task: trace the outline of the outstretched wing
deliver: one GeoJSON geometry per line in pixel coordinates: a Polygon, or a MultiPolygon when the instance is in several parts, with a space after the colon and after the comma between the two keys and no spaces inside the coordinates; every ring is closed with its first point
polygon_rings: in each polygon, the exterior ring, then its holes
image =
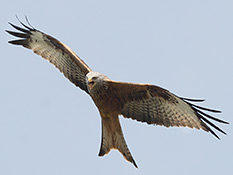
{"type": "Polygon", "coordinates": [[[21,22],[20,23],[26,28],[22,28],[17,26],[10,23],[9,24],[20,32],[6,31],[7,32],[12,35],[20,38],[22,39],[17,40],[9,41],[9,43],[17,45],[20,45],[29,49],[33,50],[33,52],[41,56],[45,59],[49,61],[54,65],[73,83],[80,88],[88,93],[85,76],[87,73],[91,71],[91,69],[67,46],[61,42],[51,36],[44,33],[36,29],[27,26],[21,22]]]}
{"type": "Polygon", "coordinates": [[[180,126],[193,128],[200,129],[210,132],[219,139],[219,138],[208,125],[209,125],[226,135],[226,133],[207,119],[207,117],[218,122],[227,124],[229,123],[206,114],[201,110],[217,113],[221,111],[209,109],[191,104],[191,103],[187,101],[194,101],[199,102],[204,100],[196,100],[181,98],[175,95],[164,89],[157,86],[146,84],[123,83],[121,82],[109,81],[109,91],[116,96],[112,97],[119,101],[119,104],[121,104],[121,108],[120,112],[124,117],[133,119],[150,124],[162,125],[167,127],[174,126],[180,126]]]}

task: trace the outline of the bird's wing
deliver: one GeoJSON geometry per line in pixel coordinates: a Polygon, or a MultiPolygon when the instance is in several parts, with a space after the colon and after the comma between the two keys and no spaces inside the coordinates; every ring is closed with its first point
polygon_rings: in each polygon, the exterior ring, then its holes
{"type": "Polygon", "coordinates": [[[218,122],[227,124],[229,123],[206,114],[201,110],[208,111],[217,113],[221,111],[209,109],[191,104],[191,103],[187,101],[194,101],[199,102],[204,100],[196,100],[181,98],[169,92],[169,91],[154,85],[144,84],[126,83],[113,81],[109,80],[109,92],[115,95],[112,97],[121,102],[118,103],[121,104],[121,111],[118,112],[124,116],[124,117],[133,119],[150,124],[162,125],[167,127],[174,126],[180,126],[193,128],[200,129],[210,132],[219,139],[219,138],[213,131],[209,126],[211,126],[217,130],[225,134],[227,134],[207,119],[209,118],[218,122]]]}
{"type": "Polygon", "coordinates": [[[73,83],[80,88],[88,93],[85,76],[87,73],[91,71],[91,69],[67,46],[61,42],[51,36],[44,33],[36,29],[27,26],[21,22],[20,23],[26,28],[22,28],[10,23],[9,24],[14,28],[18,30],[20,32],[7,31],[9,30],[5,31],[12,35],[21,38],[18,40],[13,40],[8,42],[16,45],[20,45],[29,49],[33,50],[33,52],[41,56],[45,59],[52,63],[54,65],[73,83]]]}

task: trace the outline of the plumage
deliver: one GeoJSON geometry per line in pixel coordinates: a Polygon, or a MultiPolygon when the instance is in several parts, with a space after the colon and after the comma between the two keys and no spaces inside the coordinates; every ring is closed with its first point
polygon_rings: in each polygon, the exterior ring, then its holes
{"type": "Polygon", "coordinates": [[[22,23],[28,30],[22,28],[17,26],[10,23],[9,23],[11,26],[20,31],[25,33],[12,32],[7,30],[8,33],[12,35],[24,39],[9,41],[9,43],[17,45],[21,45],[29,49],[33,50],[33,52],[34,52],[50,62],[54,65],[73,83],[80,88],[88,93],[87,87],[86,84],[86,79],[85,75],[92,70],[67,46],[56,39],[35,29],[33,29],[27,26],[22,23]]]}
{"type": "Polygon", "coordinates": [[[102,124],[102,138],[99,156],[103,156],[108,153],[112,149],[117,149],[124,157],[128,161],[132,163],[136,168],[137,165],[130,152],[124,138],[119,120],[119,115],[138,121],[150,124],[160,125],[168,127],[174,126],[179,127],[187,127],[199,129],[209,132],[219,139],[219,136],[209,127],[212,127],[221,133],[226,134],[225,132],[209,120],[210,119],[223,124],[229,124],[227,122],[212,116],[204,112],[220,113],[221,111],[192,104],[191,102],[202,102],[205,100],[195,99],[190,99],[177,96],[167,90],[157,86],[148,84],[141,84],[112,81],[106,76],[98,72],[94,72],[67,46],[53,37],[33,28],[29,23],[30,27],[27,26],[20,21],[24,28],[19,27],[13,24],[9,23],[12,27],[20,32],[6,31],[10,34],[21,39],[8,42],[15,45],[21,45],[31,50],[53,64],[74,84],[90,95],[97,107],[101,116],[102,124]]]}

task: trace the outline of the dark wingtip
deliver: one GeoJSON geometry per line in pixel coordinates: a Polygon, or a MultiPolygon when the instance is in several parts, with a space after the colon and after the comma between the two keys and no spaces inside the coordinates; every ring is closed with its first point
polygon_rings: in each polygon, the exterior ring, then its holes
{"type": "Polygon", "coordinates": [[[133,164],[137,169],[138,167],[135,161],[133,159],[132,162],[133,164]]]}
{"type": "Polygon", "coordinates": [[[211,119],[221,123],[228,124],[230,123],[225,121],[212,116],[199,110],[195,108],[192,109],[194,109],[199,113],[211,119]]]}
{"type": "Polygon", "coordinates": [[[195,107],[203,110],[204,110],[216,113],[221,113],[222,111],[214,109],[211,109],[199,106],[191,104],[195,107]]]}
{"type": "Polygon", "coordinates": [[[34,30],[36,30],[30,23],[26,15],[25,14],[25,18],[29,26],[34,30]]]}
{"type": "Polygon", "coordinates": [[[213,131],[212,129],[211,131],[211,128],[207,126],[207,124],[214,128],[215,129],[223,134],[227,135],[227,133],[211,122],[201,115],[202,114],[197,113],[197,115],[199,118],[201,120],[206,123],[205,126],[205,127],[207,130],[208,131],[209,131],[216,137],[220,140],[220,139],[213,131]]]}
{"type": "Polygon", "coordinates": [[[219,136],[214,132],[211,130],[209,130],[211,134],[215,136],[218,140],[221,140],[219,136]]]}
{"type": "Polygon", "coordinates": [[[29,35],[28,34],[15,32],[6,30],[6,32],[16,37],[23,38],[29,38],[29,35]]]}
{"type": "Polygon", "coordinates": [[[15,27],[15,29],[28,34],[31,34],[30,30],[27,30],[17,26],[9,22],[8,22],[14,29],[15,27]]]}
{"type": "Polygon", "coordinates": [[[193,99],[181,97],[179,97],[183,100],[195,102],[204,102],[206,100],[204,99],[193,99]]]}
{"type": "MultiPolygon", "coordinates": [[[[207,111],[209,111],[215,113],[221,113],[222,111],[214,109],[206,108],[201,106],[195,105],[186,101],[184,102],[188,103],[190,106],[194,107],[207,111]]],[[[184,100],[184,99],[183,98],[183,100],[184,100]]]]}
{"type": "Polygon", "coordinates": [[[212,116],[202,111],[200,110],[202,110],[215,113],[221,113],[221,111],[219,110],[206,108],[201,106],[195,105],[189,102],[190,101],[197,102],[201,102],[205,100],[200,100],[194,99],[182,98],[181,96],[181,99],[185,101],[195,112],[197,116],[203,123],[203,125],[206,131],[211,133],[213,135],[219,140],[220,140],[220,138],[209,126],[213,127],[215,129],[223,134],[227,135],[226,132],[221,129],[213,123],[206,119],[208,118],[212,120],[216,121],[220,123],[227,124],[229,124],[230,123],[225,121],[212,116]]]}
{"type": "MultiPolygon", "coordinates": [[[[19,21],[21,25],[22,25],[29,30],[36,30],[31,26],[33,28],[31,28],[26,25],[19,19],[17,15],[16,16],[17,20],[19,21]]],[[[26,19],[26,20],[28,23],[30,25],[27,18],[26,19]]]]}
{"type": "Polygon", "coordinates": [[[28,48],[27,43],[27,42],[28,41],[24,40],[20,39],[22,40],[12,40],[7,42],[14,45],[21,45],[28,48]]]}
{"type": "Polygon", "coordinates": [[[19,45],[15,43],[15,40],[10,40],[12,41],[8,41],[8,43],[13,44],[19,45]]]}

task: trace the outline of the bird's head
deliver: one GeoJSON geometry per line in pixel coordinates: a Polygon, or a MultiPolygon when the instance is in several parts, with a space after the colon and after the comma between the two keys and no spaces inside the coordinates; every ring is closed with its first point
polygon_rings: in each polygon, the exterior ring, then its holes
{"type": "Polygon", "coordinates": [[[89,72],[86,76],[86,83],[88,87],[88,91],[90,92],[93,91],[97,91],[102,88],[105,88],[106,90],[106,81],[104,81],[109,79],[104,75],[100,73],[96,72],[89,72]]]}

